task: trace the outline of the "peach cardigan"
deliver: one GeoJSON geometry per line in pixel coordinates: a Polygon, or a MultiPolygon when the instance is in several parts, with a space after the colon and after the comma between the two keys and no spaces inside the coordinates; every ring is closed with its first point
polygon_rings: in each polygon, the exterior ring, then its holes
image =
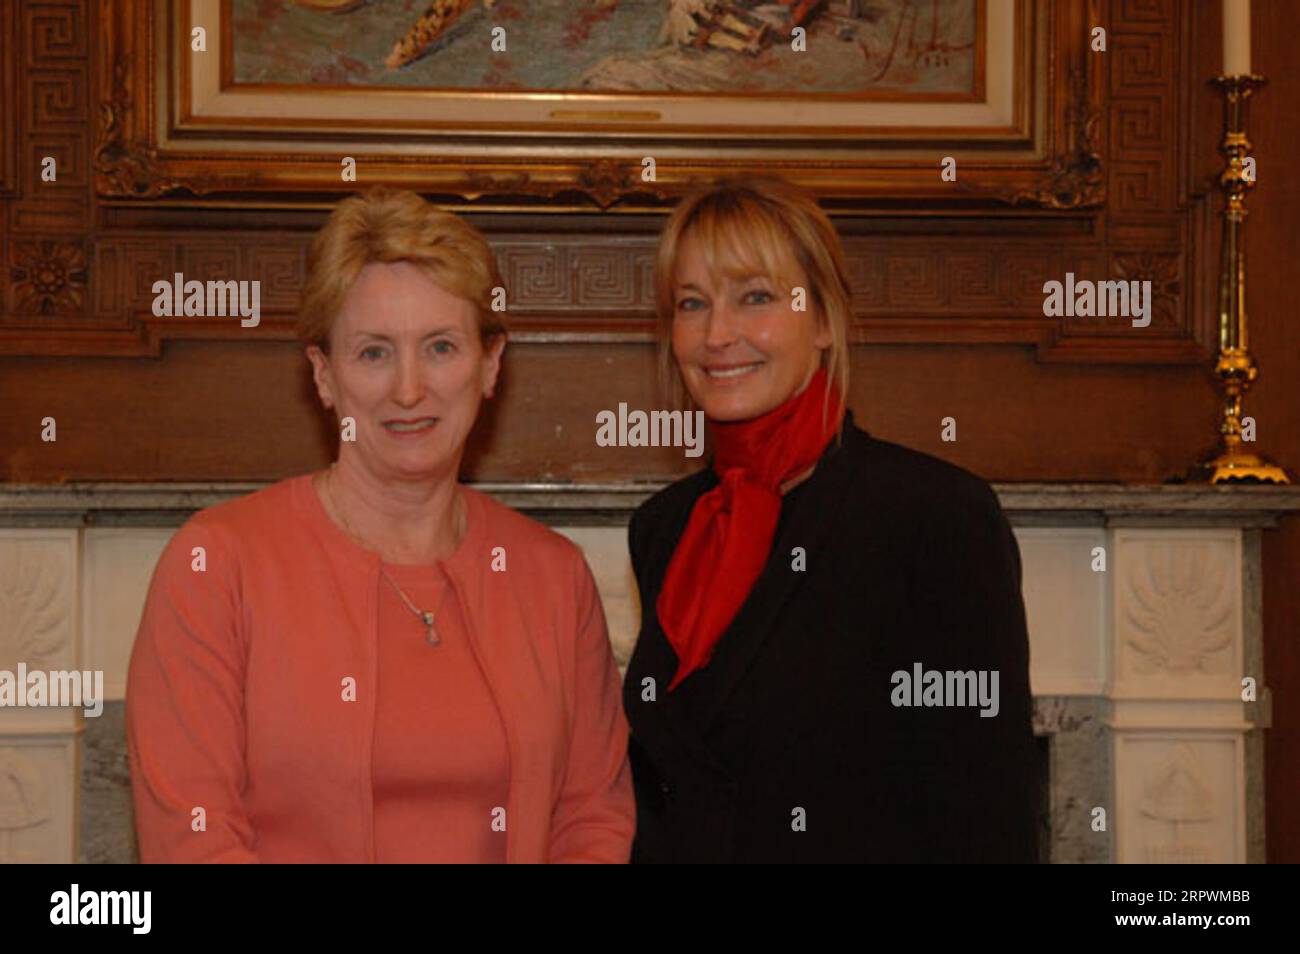
{"type": "MultiPolygon", "coordinates": [[[[374,860],[371,749],[374,728],[379,556],[355,544],[326,514],[307,474],[194,514],[169,541],[153,574],[128,676],[127,733],[142,862],[370,862],[374,860]],[[355,701],[344,701],[346,679],[355,683],[355,701]]],[[[460,546],[443,564],[468,624],[470,640],[505,727],[510,771],[506,818],[506,860],[512,862],[627,862],[635,817],[627,760],[627,729],[602,606],[582,553],[571,541],[472,489],[464,488],[469,526],[460,546]],[[505,558],[505,572],[492,570],[494,556],[505,558]]]]}

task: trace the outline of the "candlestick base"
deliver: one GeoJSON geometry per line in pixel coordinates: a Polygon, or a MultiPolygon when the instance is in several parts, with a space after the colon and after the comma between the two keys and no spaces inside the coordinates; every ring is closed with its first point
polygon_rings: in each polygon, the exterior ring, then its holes
{"type": "Polygon", "coordinates": [[[1189,482],[1228,483],[1245,483],[1292,484],[1291,478],[1285,469],[1258,455],[1244,451],[1238,446],[1228,448],[1211,458],[1204,460],[1191,468],[1186,477],[1189,482]]]}

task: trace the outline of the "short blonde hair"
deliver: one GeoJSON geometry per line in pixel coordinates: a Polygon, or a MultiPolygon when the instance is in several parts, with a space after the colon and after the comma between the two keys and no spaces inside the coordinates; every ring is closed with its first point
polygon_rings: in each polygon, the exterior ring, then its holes
{"type": "Polygon", "coordinates": [[[349,289],[366,263],[410,261],[446,291],[472,302],[477,307],[480,338],[484,344],[507,331],[498,313],[491,308],[495,288],[504,286],[493,253],[483,234],[456,215],[437,209],[414,192],[379,187],[340,201],[310,246],[296,329],[299,339],[329,352],[329,336],[349,289]]]}
{"type": "Polygon", "coordinates": [[[838,390],[841,406],[847,406],[849,379],[848,337],[851,314],[851,296],[840,238],[828,217],[812,197],[785,180],[775,177],[730,178],[697,188],[682,199],[670,215],[659,241],[655,273],[655,292],[659,334],[658,365],[661,384],[676,405],[689,402],[671,351],[671,327],[675,312],[674,276],[680,245],[689,233],[702,247],[706,269],[735,277],[758,272],[790,286],[797,284],[791,264],[799,264],[809,285],[808,294],[831,331],[832,343],[821,355],[833,391],[838,390]]]}

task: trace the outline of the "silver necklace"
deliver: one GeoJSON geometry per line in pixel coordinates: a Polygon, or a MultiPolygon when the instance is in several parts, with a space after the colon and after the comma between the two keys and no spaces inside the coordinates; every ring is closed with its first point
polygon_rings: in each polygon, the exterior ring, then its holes
{"type": "MultiPolygon", "coordinates": [[[[435,613],[431,610],[422,610],[415,606],[400,587],[385,570],[381,558],[379,568],[381,574],[395,590],[406,606],[426,627],[426,642],[431,646],[439,646],[440,639],[434,628],[435,613]]],[[[334,509],[338,515],[348,535],[364,546],[364,542],[351,528],[345,515],[338,504],[332,488],[332,482],[335,464],[332,464],[325,483],[329,486],[327,491],[334,509]]]]}

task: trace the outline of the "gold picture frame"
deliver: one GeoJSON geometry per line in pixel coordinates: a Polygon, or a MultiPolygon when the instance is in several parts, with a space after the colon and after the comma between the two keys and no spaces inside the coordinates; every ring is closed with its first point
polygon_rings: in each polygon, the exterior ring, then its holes
{"type": "Polygon", "coordinates": [[[234,83],[230,75],[230,0],[105,0],[101,23],[100,126],[95,165],[97,194],[109,203],[257,204],[270,200],[322,205],[357,187],[340,176],[341,159],[351,157],[364,171],[364,184],[390,184],[417,190],[450,207],[491,211],[643,211],[663,208],[696,182],[737,174],[776,173],[806,187],[833,208],[852,210],[885,206],[1094,208],[1105,199],[1097,126],[1100,73],[1089,60],[1088,27],[1097,20],[1093,3],[979,0],[980,97],[968,101],[900,102],[822,95],[791,110],[789,96],[455,90],[234,83]],[[207,51],[191,51],[192,30],[203,26],[207,51]],[[956,160],[956,179],[939,174],[946,156],[956,160]],[[647,157],[654,158],[654,179],[646,177],[647,157]]]}

